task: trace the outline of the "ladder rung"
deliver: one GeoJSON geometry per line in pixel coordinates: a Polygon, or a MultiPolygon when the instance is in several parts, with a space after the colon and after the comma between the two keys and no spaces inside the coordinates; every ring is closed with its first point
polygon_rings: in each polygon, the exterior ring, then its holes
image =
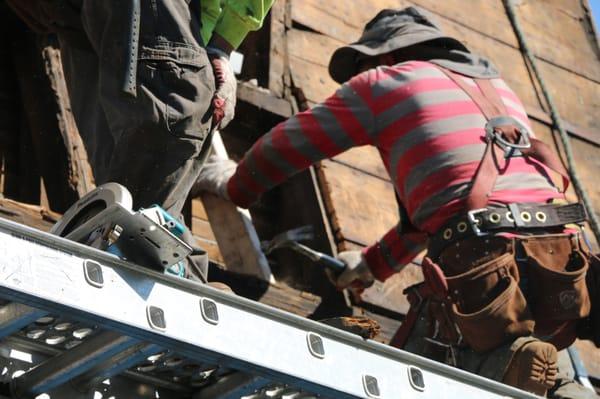
{"type": "Polygon", "coordinates": [[[17,397],[44,393],[78,376],[138,343],[139,341],[131,337],[125,336],[113,331],[103,331],[89,338],[79,345],[54,357],[49,359],[20,376],[13,381],[13,391],[17,397]]]}
{"type": "Polygon", "coordinates": [[[28,325],[34,322],[47,314],[47,312],[42,310],[31,307],[20,303],[12,302],[4,305],[0,308],[0,339],[13,334],[28,325]]]}
{"type": "Polygon", "coordinates": [[[242,397],[250,395],[271,382],[265,378],[240,372],[236,372],[222,378],[214,384],[202,390],[193,396],[193,399],[239,399],[242,397]]]}

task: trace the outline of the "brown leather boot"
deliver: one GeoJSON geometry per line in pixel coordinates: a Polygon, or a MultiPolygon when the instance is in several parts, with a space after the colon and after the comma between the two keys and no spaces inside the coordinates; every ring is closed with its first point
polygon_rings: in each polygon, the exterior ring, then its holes
{"type": "Polygon", "coordinates": [[[523,337],[517,339],[511,347],[513,354],[504,374],[503,382],[505,383],[541,396],[545,396],[548,389],[552,388],[556,381],[556,376],[558,371],[557,364],[557,350],[553,345],[531,337],[523,337]]]}

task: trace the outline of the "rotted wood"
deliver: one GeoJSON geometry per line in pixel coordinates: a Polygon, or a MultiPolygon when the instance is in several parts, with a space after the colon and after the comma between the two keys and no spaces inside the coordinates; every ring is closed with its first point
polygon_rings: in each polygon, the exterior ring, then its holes
{"type": "Polygon", "coordinates": [[[0,198],[0,218],[6,219],[45,231],[49,231],[52,226],[57,222],[61,215],[59,214],[40,206],[21,203],[16,201],[4,198],[0,198]]]}
{"type": "MultiPolygon", "coordinates": [[[[14,72],[2,78],[15,80],[18,92],[18,97],[13,96],[13,100],[20,101],[23,118],[22,128],[8,133],[17,136],[21,142],[31,141],[32,147],[20,162],[22,168],[28,169],[28,163],[33,168],[36,162],[39,166],[39,172],[43,178],[45,191],[51,208],[61,213],[79,198],[93,188],[93,180],[86,153],[80,138],[72,116],[58,48],[55,39],[49,36],[35,34],[27,30],[12,12],[8,11],[3,3],[2,18],[7,27],[6,43],[10,43],[10,49],[7,59],[11,60],[14,72]]],[[[18,114],[13,114],[8,118],[18,118],[18,114]]],[[[27,200],[21,196],[19,200],[27,200]]],[[[39,187],[39,180],[35,185],[39,187]]]]}
{"type": "Polygon", "coordinates": [[[76,191],[79,197],[81,197],[90,191],[95,188],[95,183],[93,173],[87,157],[87,153],[74,119],[71,109],[70,101],[67,90],[59,49],[54,45],[45,45],[42,51],[45,69],[47,75],[54,95],[54,100],[58,109],[56,115],[58,126],[67,154],[67,159],[69,171],[68,181],[70,186],[76,191]]]}

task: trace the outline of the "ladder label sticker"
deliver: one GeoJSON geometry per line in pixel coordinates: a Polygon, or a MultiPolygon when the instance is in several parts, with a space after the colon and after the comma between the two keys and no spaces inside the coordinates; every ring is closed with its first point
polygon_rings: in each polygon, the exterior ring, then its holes
{"type": "Polygon", "coordinates": [[[161,331],[166,331],[166,321],[164,312],[161,308],[154,306],[149,305],[147,308],[147,313],[148,321],[151,327],[156,330],[161,331]]]}
{"type": "Polygon", "coordinates": [[[219,317],[217,305],[214,301],[208,298],[202,298],[200,301],[200,306],[203,319],[207,322],[216,326],[219,322],[219,317]]]}
{"type": "Polygon", "coordinates": [[[325,350],[323,340],[321,336],[310,331],[307,335],[307,341],[309,350],[312,355],[322,360],[325,356],[325,350]]]}

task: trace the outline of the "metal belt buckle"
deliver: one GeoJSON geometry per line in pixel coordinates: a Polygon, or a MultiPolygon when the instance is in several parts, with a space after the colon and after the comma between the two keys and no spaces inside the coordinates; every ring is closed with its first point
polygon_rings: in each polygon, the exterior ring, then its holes
{"type": "MultiPolygon", "coordinates": [[[[479,214],[487,211],[489,209],[485,208],[480,208],[482,209],[477,209],[468,211],[467,214],[468,221],[475,235],[481,237],[481,236],[485,236],[489,234],[488,232],[483,232],[480,228],[477,221],[478,221],[477,216],[479,214]]],[[[483,219],[480,219],[480,223],[483,223],[483,219]]]]}

